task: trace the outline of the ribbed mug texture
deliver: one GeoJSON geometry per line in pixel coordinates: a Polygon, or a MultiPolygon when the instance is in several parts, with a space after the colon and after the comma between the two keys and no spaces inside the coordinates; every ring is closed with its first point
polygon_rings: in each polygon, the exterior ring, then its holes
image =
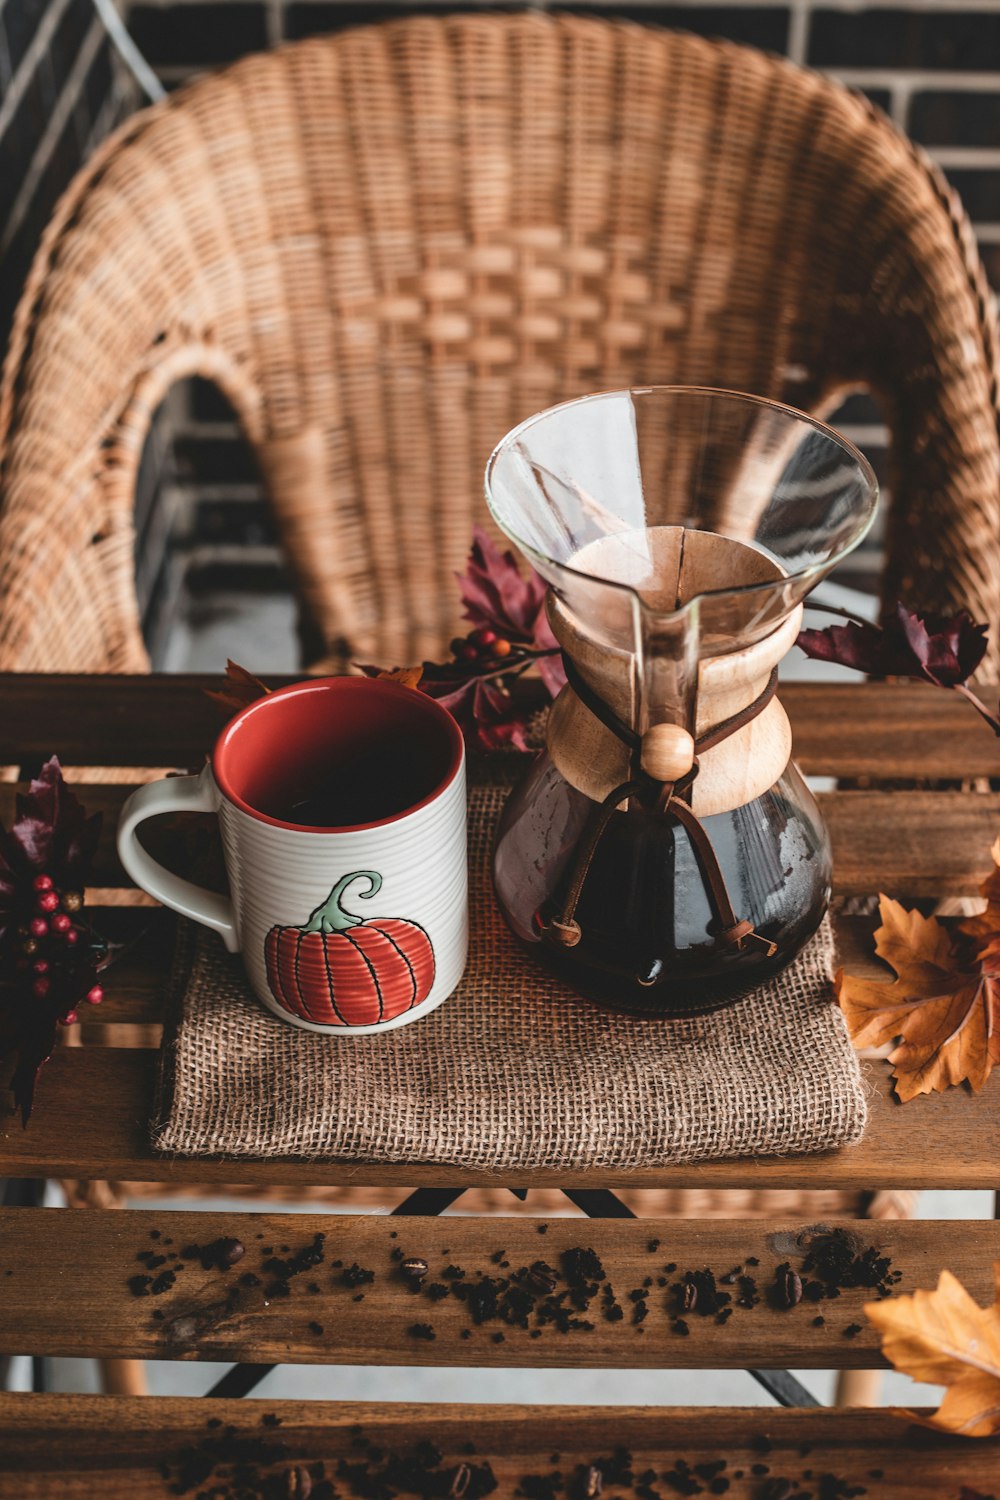
{"type": "Polygon", "coordinates": [[[240,949],[251,985],[259,999],[283,1020],[312,1031],[359,1034],[396,1028],[432,1010],[454,991],[464,971],[468,945],[465,758],[457,773],[435,800],[389,823],[358,831],[324,832],[284,828],[257,820],[220,795],[219,817],[240,949]],[[359,921],[340,930],[303,929],[340,883],[342,909],[359,921]]]}

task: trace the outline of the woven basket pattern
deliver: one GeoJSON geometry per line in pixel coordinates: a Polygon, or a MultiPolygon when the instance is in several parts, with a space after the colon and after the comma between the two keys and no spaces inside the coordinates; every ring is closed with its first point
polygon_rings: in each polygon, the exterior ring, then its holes
{"type": "Polygon", "coordinates": [[[483,463],[496,439],[531,411],[596,388],[678,381],[745,389],[823,413],[848,389],[869,385],[884,402],[894,435],[887,591],[942,609],[965,604],[1000,637],[1000,516],[995,325],[967,220],[938,173],[867,101],[812,73],[748,49],[630,24],[570,16],[459,15],[367,26],[246,59],[133,117],[97,154],[64,195],[40,249],[17,314],[0,397],[0,669],[145,670],[133,578],[135,476],[150,416],[170,385],[194,371],[218,383],[234,405],[259,462],[321,654],[404,663],[439,651],[458,623],[454,581],[482,506],[483,463]]]}

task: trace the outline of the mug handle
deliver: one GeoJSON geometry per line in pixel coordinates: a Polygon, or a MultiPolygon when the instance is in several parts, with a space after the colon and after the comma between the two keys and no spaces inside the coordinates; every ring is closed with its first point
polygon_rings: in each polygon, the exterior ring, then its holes
{"type": "Polygon", "coordinates": [[[137,826],[149,818],[173,811],[206,812],[218,813],[221,797],[210,768],[208,764],[198,776],[171,777],[139,786],[123,803],[117,831],[117,848],[121,864],[136,884],[169,908],[218,932],[230,952],[238,952],[239,946],[233,907],[228,898],[210,891],[167,870],[142,847],[136,835],[137,826]]]}

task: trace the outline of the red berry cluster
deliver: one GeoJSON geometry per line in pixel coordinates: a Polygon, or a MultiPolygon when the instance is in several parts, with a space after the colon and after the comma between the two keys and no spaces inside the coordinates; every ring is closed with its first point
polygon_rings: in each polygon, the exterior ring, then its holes
{"type": "MultiPolygon", "coordinates": [[[[84,904],[81,894],[75,891],[60,893],[49,875],[41,874],[33,879],[35,913],[20,930],[22,938],[20,968],[30,967],[32,975],[32,992],[37,999],[43,1000],[50,992],[52,967],[61,968],[71,959],[84,929],[74,921],[71,913],[79,912],[84,904]]],[[[100,1004],[104,996],[102,986],[95,984],[86,992],[85,1000],[92,1005],[100,1004]]],[[[77,1011],[70,1009],[63,1018],[63,1024],[71,1024],[78,1019],[77,1011]]]]}
{"type": "Polygon", "coordinates": [[[510,640],[506,639],[490,628],[482,627],[472,631],[465,637],[455,637],[450,644],[450,648],[456,660],[471,663],[477,662],[486,665],[503,659],[509,656],[514,648],[510,640]]]}

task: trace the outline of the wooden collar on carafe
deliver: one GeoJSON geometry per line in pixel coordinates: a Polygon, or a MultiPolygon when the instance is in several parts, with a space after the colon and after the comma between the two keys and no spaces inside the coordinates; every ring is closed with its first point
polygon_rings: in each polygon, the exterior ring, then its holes
{"type": "Polygon", "coordinates": [[[561,947],[574,947],[581,941],[582,931],[575,914],[584,883],[598,845],[609,820],[622,802],[634,797],[663,816],[679,822],[688,835],[719,931],[718,942],[739,949],[755,944],[770,958],[777,950],[777,944],[757,933],[750,921],[737,919],[722,872],[707,832],[685,797],[699,772],[699,756],[756,718],[769,705],[777,689],[778,671],[774,666],[763,691],[750,703],[696,738],[680,725],[658,724],[641,736],[621,720],[583,678],[567,653],[562,654],[569,685],[590,712],[630,750],[630,778],[612,790],[597,808],[578,854],[561,914],[542,926],[561,947]]]}

